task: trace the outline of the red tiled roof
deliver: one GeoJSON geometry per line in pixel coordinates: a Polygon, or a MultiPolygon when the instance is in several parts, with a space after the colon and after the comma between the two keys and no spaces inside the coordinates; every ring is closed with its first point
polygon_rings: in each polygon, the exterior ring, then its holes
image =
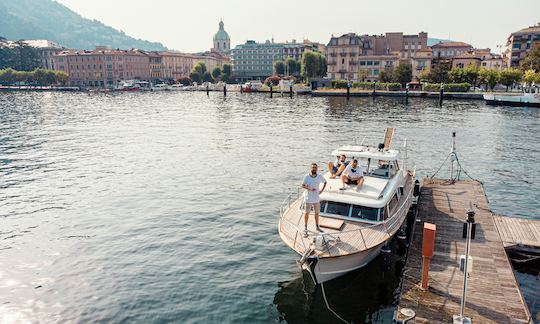
{"type": "Polygon", "coordinates": [[[472,47],[472,45],[462,42],[448,42],[444,43],[439,43],[432,46],[431,46],[432,48],[437,47],[446,47],[444,48],[453,47],[472,47]]]}

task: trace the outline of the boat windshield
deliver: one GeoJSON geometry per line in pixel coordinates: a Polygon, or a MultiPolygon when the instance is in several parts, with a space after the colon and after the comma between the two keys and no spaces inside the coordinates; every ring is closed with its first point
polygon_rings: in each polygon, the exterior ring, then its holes
{"type": "Polygon", "coordinates": [[[391,178],[397,173],[400,168],[399,162],[395,160],[391,161],[377,160],[368,159],[360,162],[364,170],[366,175],[375,177],[384,178],[391,178]]]}
{"type": "Polygon", "coordinates": [[[381,209],[362,206],[357,205],[338,202],[328,201],[321,201],[321,207],[320,212],[325,214],[339,216],[361,219],[372,221],[377,221],[381,220],[382,214],[381,209]]]}

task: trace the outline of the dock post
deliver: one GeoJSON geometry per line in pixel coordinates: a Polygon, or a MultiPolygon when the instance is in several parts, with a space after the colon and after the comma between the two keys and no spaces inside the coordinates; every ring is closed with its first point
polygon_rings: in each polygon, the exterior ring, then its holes
{"type": "Polygon", "coordinates": [[[473,226],[475,222],[474,218],[475,212],[470,209],[467,211],[466,230],[466,247],[464,265],[463,269],[464,275],[462,295],[461,305],[460,310],[460,315],[453,315],[453,323],[460,324],[471,324],[471,319],[464,316],[464,312],[466,301],[466,293],[468,280],[469,268],[468,262],[470,251],[470,245],[472,236],[473,226]]]}
{"type": "Polygon", "coordinates": [[[240,93],[243,93],[243,87],[241,83],[240,86],[240,93]]]}
{"type": "Polygon", "coordinates": [[[347,85],[347,88],[346,97],[348,101],[350,98],[350,87],[348,83],[347,85]]]}
{"type": "Polygon", "coordinates": [[[405,103],[408,104],[409,98],[409,83],[407,83],[406,86],[406,96],[405,103]]]}
{"type": "Polygon", "coordinates": [[[428,290],[429,277],[430,259],[434,254],[434,249],[436,229],[436,225],[435,224],[424,222],[423,234],[422,251],[423,262],[421,278],[421,290],[428,290]]]}
{"type": "Polygon", "coordinates": [[[209,86],[207,83],[206,88],[206,93],[208,97],[209,95],[209,86]]]}
{"type": "Polygon", "coordinates": [[[270,88],[270,98],[273,98],[273,86],[271,83],[270,88]]]}
{"type": "Polygon", "coordinates": [[[442,106],[444,93],[444,83],[441,82],[440,88],[439,99],[439,106],[442,106]]]}
{"type": "Polygon", "coordinates": [[[293,98],[293,87],[294,86],[290,85],[290,98],[293,98]]]}
{"type": "Polygon", "coordinates": [[[227,96],[227,90],[226,85],[225,83],[223,88],[224,96],[227,96]]]}
{"type": "Polygon", "coordinates": [[[373,82],[372,87],[372,96],[375,97],[376,93],[376,82],[373,82]]]}

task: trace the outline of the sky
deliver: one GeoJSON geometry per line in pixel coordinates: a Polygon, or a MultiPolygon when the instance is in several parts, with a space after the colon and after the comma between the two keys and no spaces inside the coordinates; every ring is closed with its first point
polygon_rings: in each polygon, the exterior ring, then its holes
{"type": "Polygon", "coordinates": [[[124,32],[132,37],[161,42],[168,48],[188,52],[208,51],[212,46],[212,37],[217,31],[220,18],[224,21],[225,29],[230,36],[232,46],[244,43],[248,39],[262,42],[274,38],[276,42],[307,39],[327,44],[332,35],[338,36],[350,32],[361,34],[381,34],[399,31],[409,34],[416,34],[421,31],[428,32],[428,37],[467,42],[478,48],[491,48],[493,52],[499,53],[499,45],[504,45],[510,33],[540,22],[540,0],[522,0],[516,1],[504,0],[455,0],[451,1],[433,0],[380,0],[376,1],[352,0],[325,1],[319,0],[302,1],[284,0],[261,1],[219,0],[190,1],[178,0],[56,0],[87,18],[95,19],[124,32]]]}

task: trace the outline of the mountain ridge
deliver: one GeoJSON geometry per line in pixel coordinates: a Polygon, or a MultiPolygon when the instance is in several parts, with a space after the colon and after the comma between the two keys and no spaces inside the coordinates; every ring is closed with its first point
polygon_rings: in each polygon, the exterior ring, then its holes
{"type": "Polygon", "coordinates": [[[167,48],[162,44],[132,37],[97,20],[85,18],[67,7],[53,0],[0,0],[0,36],[11,40],[28,39],[45,39],[53,41],[69,48],[80,49],[93,49],[97,46],[105,46],[124,49],[135,48],[146,50],[166,50],[167,48]]]}

